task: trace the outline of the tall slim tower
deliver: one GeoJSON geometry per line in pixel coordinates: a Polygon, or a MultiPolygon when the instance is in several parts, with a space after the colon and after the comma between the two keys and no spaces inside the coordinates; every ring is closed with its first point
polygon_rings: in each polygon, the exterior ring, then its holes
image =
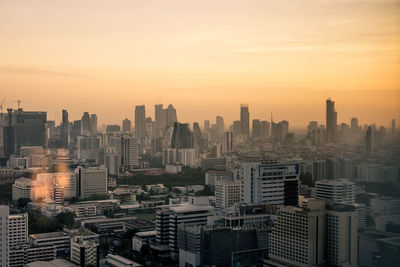
{"type": "Polygon", "coordinates": [[[68,111],[64,109],[62,111],[62,118],[60,136],[61,134],[61,139],[63,147],[67,147],[69,143],[69,126],[68,111]]]}
{"type": "Polygon", "coordinates": [[[165,122],[163,122],[163,104],[159,104],[155,105],[155,130],[154,137],[157,138],[161,137],[163,134],[164,129],[165,131],[165,122]]]}
{"type": "Polygon", "coordinates": [[[367,154],[370,158],[371,157],[373,156],[374,144],[374,127],[369,125],[366,134],[366,148],[367,154]]]}
{"type": "Polygon", "coordinates": [[[241,103],[240,112],[241,132],[241,133],[243,137],[248,138],[249,136],[249,110],[248,105],[242,104],[241,103]]]}
{"type": "Polygon", "coordinates": [[[139,106],[136,106],[135,109],[135,133],[136,137],[140,139],[146,136],[146,125],[145,110],[145,106],[143,105],[139,106]]]}
{"type": "Polygon", "coordinates": [[[392,119],[392,123],[391,128],[392,133],[395,133],[396,131],[396,120],[394,119],[392,119]]]}
{"type": "Polygon", "coordinates": [[[337,125],[337,113],[334,106],[335,102],[330,99],[327,99],[326,102],[326,141],[329,143],[335,143],[336,139],[337,125]]]}

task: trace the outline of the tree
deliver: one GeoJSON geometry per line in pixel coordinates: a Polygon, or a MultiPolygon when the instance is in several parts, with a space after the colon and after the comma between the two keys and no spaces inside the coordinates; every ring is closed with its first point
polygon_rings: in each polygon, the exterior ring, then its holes
{"type": "Polygon", "coordinates": [[[63,213],[59,213],[56,217],[56,222],[59,227],[60,225],[60,228],[65,225],[69,227],[71,227],[73,226],[75,222],[74,217],[75,219],[75,214],[71,212],[61,212],[63,213]]]}
{"type": "Polygon", "coordinates": [[[32,201],[28,198],[19,198],[17,201],[18,206],[21,208],[25,208],[29,202],[30,202],[32,201]]]}

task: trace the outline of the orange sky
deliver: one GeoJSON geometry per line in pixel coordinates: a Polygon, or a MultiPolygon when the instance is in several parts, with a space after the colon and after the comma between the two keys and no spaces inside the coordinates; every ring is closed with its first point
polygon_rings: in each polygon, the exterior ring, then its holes
{"type": "Polygon", "coordinates": [[[387,125],[393,117],[400,119],[400,1],[396,0],[215,0],[192,1],[188,0],[148,0],[144,1],[124,0],[58,0],[0,0],[0,101],[6,96],[5,107],[16,107],[14,100],[21,98],[26,110],[47,110],[49,120],[59,120],[62,108],[68,108],[71,119],[79,119],[83,112],[97,113],[100,123],[119,123],[126,117],[133,119],[134,105],[145,104],[149,115],[153,115],[153,104],[173,104],[177,108],[179,121],[192,121],[215,120],[215,115],[222,115],[227,122],[238,119],[240,103],[249,103],[251,118],[269,119],[271,111],[275,120],[289,120],[292,125],[299,127],[314,119],[324,123],[326,97],[332,97],[336,102],[339,123],[357,115],[361,123],[375,123],[387,125]]]}

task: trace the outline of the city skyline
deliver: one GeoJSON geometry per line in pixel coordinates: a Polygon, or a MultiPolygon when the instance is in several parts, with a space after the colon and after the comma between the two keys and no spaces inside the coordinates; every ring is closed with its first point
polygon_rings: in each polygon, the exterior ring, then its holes
{"type": "Polygon", "coordinates": [[[272,111],[277,120],[290,120],[295,128],[305,126],[309,120],[323,121],[323,107],[317,104],[331,96],[338,104],[338,121],[348,121],[355,115],[364,123],[388,124],[391,118],[400,118],[400,65],[398,59],[400,30],[398,1],[390,0],[305,1],[301,0],[293,1],[289,4],[282,1],[252,1],[246,6],[237,1],[203,1],[199,4],[173,0],[166,3],[159,1],[147,1],[143,3],[119,0],[117,4],[104,1],[77,3],[69,1],[42,1],[33,3],[29,1],[3,1],[0,5],[0,57],[2,61],[0,65],[0,98],[7,96],[5,107],[16,106],[15,99],[22,99],[25,110],[48,110],[50,120],[59,119],[62,107],[71,110],[71,118],[79,118],[84,111],[98,114],[102,122],[109,123],[132,117],[134,106],[144,104],[149,107],[159,103],[173,103],[180,113],[180,121],[203,121],[221,114],[228,123],[237,118],[237,104],[248,103],[252,118],[268,119],[272,111]]]}

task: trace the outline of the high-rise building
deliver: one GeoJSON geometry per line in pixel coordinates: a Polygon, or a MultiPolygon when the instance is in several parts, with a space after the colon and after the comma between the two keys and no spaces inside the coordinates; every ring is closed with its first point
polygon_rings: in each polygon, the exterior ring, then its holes
{"type": "Polygon", "coordinates": [[[270,123],[267,121],[261,121],[261,136],[262,138],[266,138],[269,137],[270,133],[270,123]]]}
{"type": "Polygon", "coordinates": [[[77,181],[78,189],[77,196],[81,198],[86,198],[96,196],[106,196],[108,188],[108,181],[107,170],[105,166],[95,167],[89,167],[85,168],[79,165],[75,170],[77,181]]]}
{"type": "Polygon", "coordinates": [[[284,120],[279,123],[281,125],[280,129],[281,127],[281,135],[280,140],[284,140],[287,136],[289,132],[289,122],[284,120]]]}
{"type": "Polygon", "coordinates": [[[223,181],[216,181],[215,184],[215,193],[216,201],[215,203],[217,208],[227,208],[232,206],[237,203],[240,203],[241,198],[240,197],[240,192],[241,188],[239,180],[231,181],[227,181],[221,180],[223,181]]]}
{"type": "Polygon", "coordinates": [[[202,141],[202,136],[200,127],[198,122],[194,122],[193,125],[193,146],[196,150],[196,153],[198,153],[200,149],[202,141]]]}
{"type": "Polygon", "coordinates": [[[126,134],[121,135],[117,135],[110,137],[109,145],[115,147],[116,150],[119,157],[120,168],[124,171],[128,169],[135,168],[139,166],[139,153],[138,140],[130,135],[126,134]]]}
{"type": "Polygon", "coordinates": [[[81,119],[81,135],[90,135],[91,133],[91,121],[90,116],[88,112],[84,112],[84,113],[81,119]]]}
{"type": "Polygon", "coordinates": [[[207,225],[208,217],[213,215],[212,211],[213,207],[205,205],[179,204],[181,205],[172,205],[164,209],[162,209],[156,212],[156,240],[158,244],[168,246],[170,251],[173,256],[177,256],[179,251],[177,242],[178,226],[181,224],[185,224],[185,226],[203,225],[207,225]]]}
{"type": "Polygon", "coordinates": [[[335,102],[330,99],[327,99],[326,102],[326,141],[329,143],[335,143],[336,141],[337,127],[337,113],[335,110],[335,102]]]}
{"type": "Polygon", "coordinates": [[[172,137],[171,142],[171,147],[174,148],[192,148],[193,146],[192,138],[192,134],[189,128],[189,124],[185,123],[181,123],[175,122],[174,124],[174,128],[172,137]]]}
{"type": "Polygon", "coordinates": [[[241,134],[244,138],[248,138],[249,136],[250,131],[249,130],[249,126],[250,118],[248,105],[242,104],[240,107],[240,118],[241,130],[241,134]]]}
{"type": "Polygon", "coordinates": [[[325,224],[325,229],[326,233],[325,237],[326,249],[326,262],[331,266],[357,266],[358,259],[357,261],[358,242],[357,238],[358,234],[358,223],[357,214],[353,206],[345,205],[336,204],[332,205],[327,205],[326,209],[325,224]]]}
{"type": "Polygon", "coordinates": [[[130,133],[131,131],[131,121],[127,118],[125,118],[122,123],[122,129],[123,133],[130,133]]]}
{"type": "Polygon", "coordinates": [[[143,105],[139,106],[135,106],[135,136],[140,140],[144,137],[146,136],[146,121],[145,106],[143,105]]]}
{"type": "Polygon", "coordinates": [[[262,132],[261,123],[259,119],[254,119],[252,122],[252,137],[255,138],[260,138],[262,134],[262,132]]]}
{"type": "Polygon", "coordinates": [[[255,163],[242,163],[240,167],[241,169],[241,202],[259,204],[272,204],[277,206],[284,205],[298,205],[298,192],[300,171],[298,163],[289,163],[273,161],[267,161],[269,162],[255,163]]]}
{"type": "Polygon", "coordinates": [[[9,207],[1,204],[0,209],[0,266],[9,266],[9,257],[8,259],[9,252],[9,248],[10,248],[8,240],[9,238],[8,225],[9,207]]]}
{"type": "Polygon", "coordinates": [[[77,137],[76,152],[76,157],[81,160],[84,160],[91,161],[95,160],[100,147],[100,137],[98,136],[94,136],[82,135],[77,137]]]}
{"type": "Polygon", "coordinates": [[[223,134],[225,129],[224,122],[224,120],[222,116],[216,116],[216,123],[217,135],[220,137],[222,137],[223,134]]]}
{"type": "Polygon", "coordinates": [[[62,111],[62,119],[60,132],[61,142],[63,147],[66,148],[69,144],[69,128],[68,111],[64,109],[62,111]]]}
{"type": "Polygon", "coordinates": [[[224,132],[221,144],[222,150],[221,148],[222,153],[228,153],[233,151],[233,132],[224,132]]]}
{"type": "Polygon", "coordinates": [[[269,259],[266,266],[285,266],[285,264],[289,264],[293,266],[315,266],[324,263],[324,255],[325,201],[322,200],[309,201],[307,209],[290,206],[281,207],[280,214],[275,220],[269,238],[269,259]],[[278,265],[280,263],[283,265],[278,265]]]}
{"type": "Polygon", "coordinates": [[[321,199],[329,199],[336,203],[356,204],[355,203],[356,187],[355,183],[349,181],[344,179],[338,179],[334,180],[320,180],[315,182],[315,189],[316,187],[315,197],[321,199]]]}
{"type": "Polygon", "coordinates": [[[75,174],[72,172],[57,172],[55,173],[41,173],[37,174],[37,181],[45,186],[45,198],[49,198],[58,204],[62,203],[65,197],[67,199],[77,197],[77,183],[75,174]]]}
{"type": "Polygon", "coordinates": [[[366,132],[366,150],[367,156],[372,157],[374,153],[374,136],[375,132],[373,127],[372,126],[368,126],[368,128],[366,132]]]}
{"type": "Polygon", "coordinates": [[[261,259],[267,256],[268,246],[268,228],[258,227],[234,228],[215,226],[193,226],[179,225],[178,230],[179,262],[179,267],[192,266],[261,266],[261,259]]]}
{"type": "Polygon", "coordinates": [[[392,119],[391,126],[391,132],[394,133],[396,132],[396,120],[394,119],[392,119]]]}
{"type": "Polygon", "coordinates": [[[210,131],[210,126],[211,128],[210,124],[211,125],[209,120],[205,120],[204,123],[204,132],[207,133],[210,131]]]}
{"type": "Polygon", "coordinates": [[[359,131],[359,123],[357,118],[355,117],[354,116],[351,120],[351,130],[352,134],[357,134],[359,131]]]}
{"type": "Polygon", "coordinates": [[[175,122],[179,121],[177,119],[177,114],[176,110],[171,103],[167,108],[168,109],[164,109],[163,113],[165,124],[165,128],[173,127],[175,122]]]}
{"type": "Polygon", "coordinates": [[[97,117],[97,115],[95,114],[91,114],[90,119],[90,134],[92,135],[96,135],[97,133],[97,120],[98,122],[97,117]]]}

